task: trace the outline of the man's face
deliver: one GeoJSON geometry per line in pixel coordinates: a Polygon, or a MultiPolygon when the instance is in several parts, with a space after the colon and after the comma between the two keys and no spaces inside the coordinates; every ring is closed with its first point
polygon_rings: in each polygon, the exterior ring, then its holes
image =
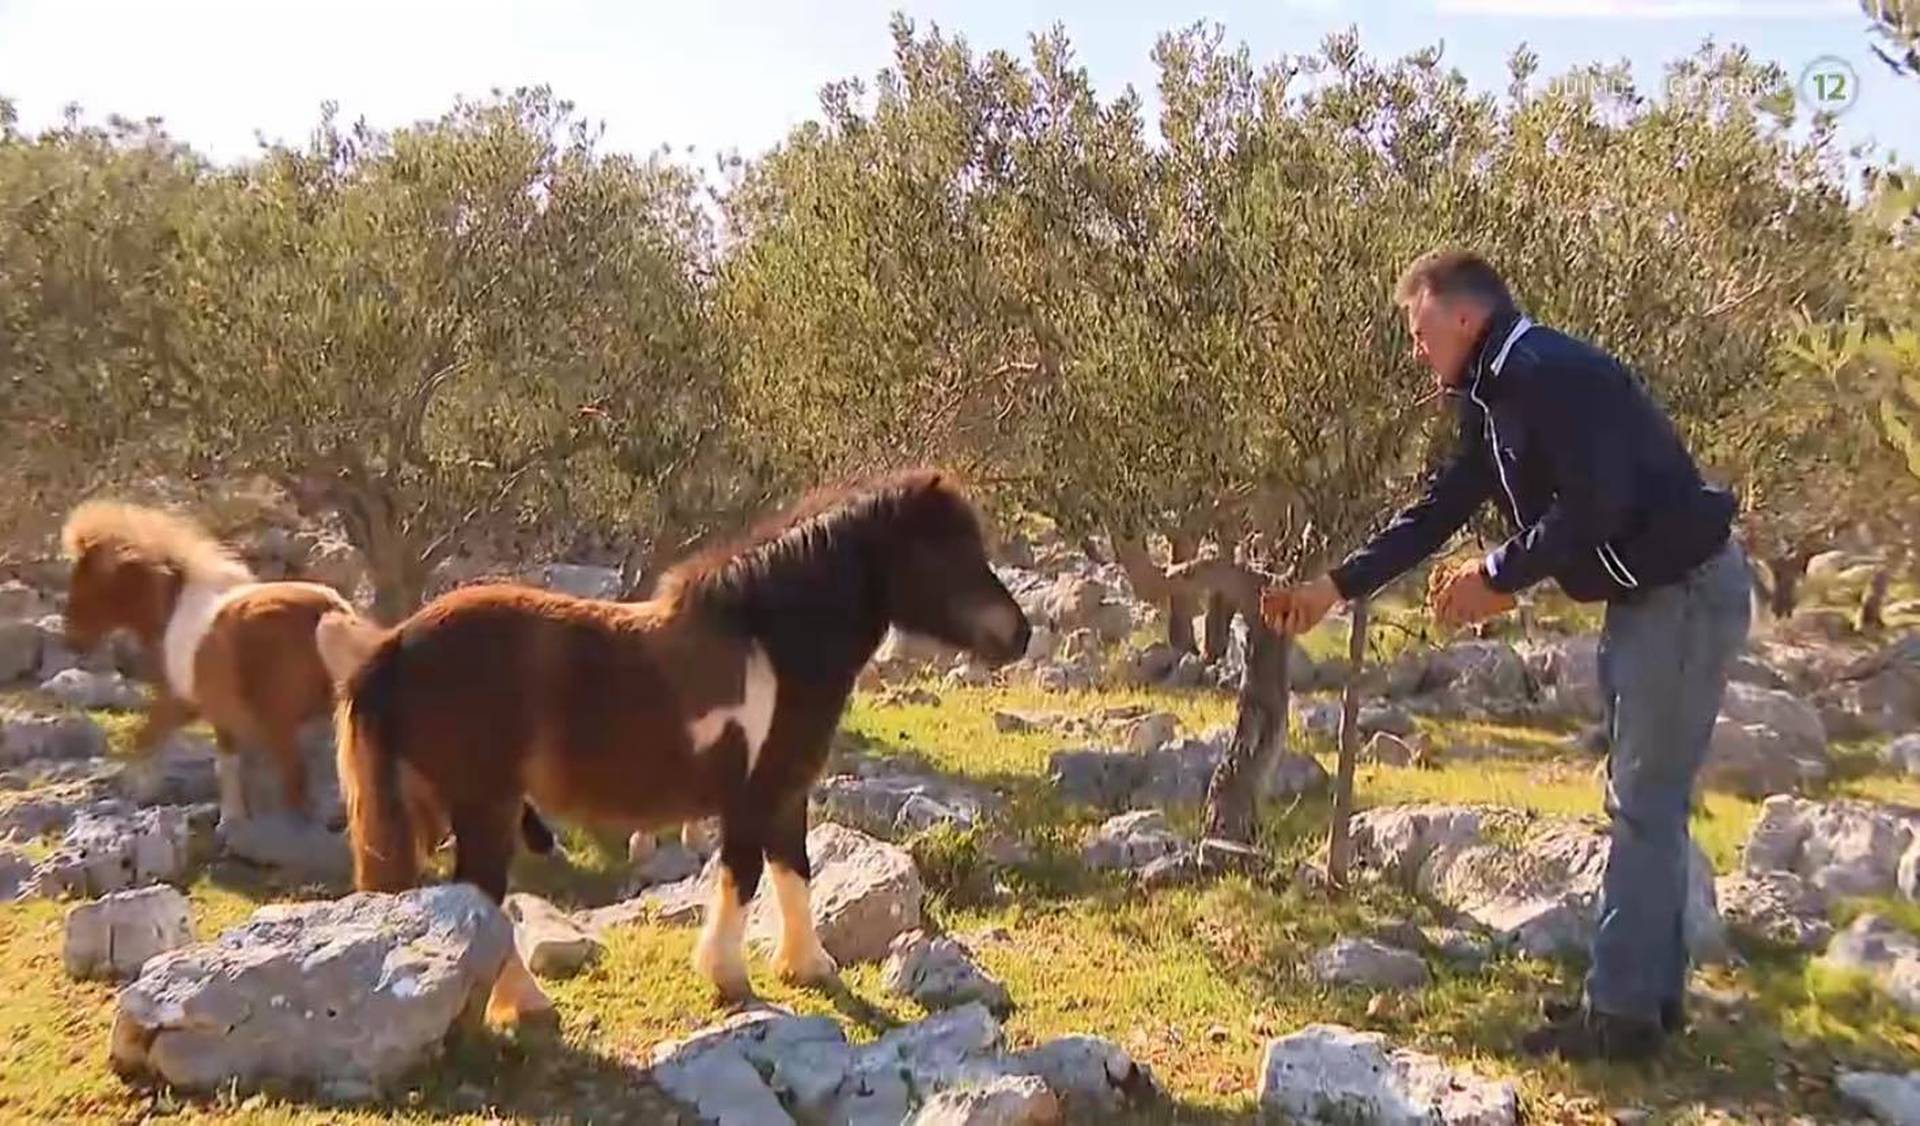
{"type": "Polygon", "coordinates": [[[1429,367],[1440,389],[1457,388],[1463,384],[1469,361],[1486,320],[1486,312],[1475,302],[1464,298],[1444,299],[1423,288],[1408,305],[1406,312],[1416,358],[1429,367]]]}

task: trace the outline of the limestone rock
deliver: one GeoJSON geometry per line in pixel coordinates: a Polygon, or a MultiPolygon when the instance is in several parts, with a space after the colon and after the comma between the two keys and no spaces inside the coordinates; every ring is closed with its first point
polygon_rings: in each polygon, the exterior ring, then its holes
{"type": "Polygon", "coordinates": [[[126,711],[141,709],[145,704],[145,696],[137,685],[117,672],[92,672],[84,669],[74,668],[57,673],[40,684],[40,691],[74,708],[126,711]]]}
{"type": "Polygon", "coordinates": [[[1721,912],[1730,924],[1775,942],[1810,950],[1824,946],[1834,930],[1826,918],[1827,896],[1796,873],[1783,870],[1738,872],[1716,880],[1716,899],[1721,912]]]}
{"type": "Polygon", "coordinates": [[[1357,1032],[1339,1025],[1316,1024],[1268,1043],[1259,1084],[1259,1105],[1263,1113],[1291,1122],[1336,1124],[1362,1121],[1387,1126],[1514,1126],[1519,1116],[1517,1091],[1512,1083],[1488,1080],[1451,1069],[1436,1057],[1405,1049],[1390,1050],[1383,1034],[1357,1032]]]}
{"type": "Polygon", "coordinates": [[[1137,870],[1163,857],[1184,851],[1187,846],[1169,826],[1163,813],[1157,810],[1143,810],[1120,815],[1109,819],[1091,833],[1083,849],[1083,859],[1091,868],[1137,870]]]}
{"type": "MultiPolygon", "coordinates": [[[[849,828],[830,823],[814,825],[808,836],[808,851],[813,870],[810,905],[821,942],[831,956],[842,966],[884,960],[895,937],[920,925],[924,886],[911,856],[898,847],[849,828]]],[[[764,881],[750,909],[747,934],[757,947],[770,948],[778,931],[778,917],[768,881],[764,881]]]]}
{"type": "Polygon", "coordinates": [[[567,978],[575,975],[603,953],[602,942],[542,897],[526,893],[514,893],[506,898],[503,907],[514,928],[515,945],[528,969],[537,976],[547,978],[567,978]]]}
{"type": "Polygon", "coordinates": [[[1743,866],[1750,872],[1787,871],[1800,875],[1815,888],[1828,895],[1865,896],[1903,894],[1913,899],[1913,882],[1902,882],[1902,860],[1920,844],[1920,809],[1850,799],[1816,802],[1779,794],[1766,800],[1744,848],[1743,866]]]}
{"type": "Polygon", "coordinates": [[[95,721],[83,715],[47,716],[8,714],[0,717],[0,765],[15,765],[38,759],[69,761],[104,757],[109,749],[105,733],[95,721]]]}
{"type": "Polygon", "coordinates": [[[936,1095],[921,1107],[911,1121],[912,1126],[1053,1126],[1063,1120],[1060,1103],[1044,1081],[1034,1076],[1004,1076],[978,1084],[951,1088],[936,1095]]]}
{"type": "Polygon", "coordinates": [[[37,866],[33,882],[35,893],[51,898],[63,895],[96,896],[160,882],[174,882],[182,879],[193,858],[192,831],[187,807],[169,806],[135,809],[120,801],[108,800],[76,813],[57,851],[37,866]]]}
{"type": "Polygon", "coordinates": [[[1827,965],[1868,975],[1882,992],[1898,1006],[1910,1013],[1920,1013],[1920,939],[1884,917],[1870,912],[1858,916],[1850,926],[1835,935],[1820,961],[1827,965]]]}
{"type": "Polygon", "coordinates": [[[1342,938],[1314,955],[1310,962],[1316,978],[1330,984],[1363,986],[1376,989],[1405,989],[1422,987],[1432,979],[1425,962],[1416,954],[1366,938],[1342,938]]]}
{"type": "Polygon", "coordinates": [[[144,963],[155,955],[187,945],[192,941],[191,911],[184,895],[171,886],[159,885],[117,893],[70,908],[66,917],[63,959],[68,974],[78,979],[136,976],[144,963]]]}
{"type": "Polygon", "coordinates": [[[932,936],[917,930],[896,937],[883,970],[883,983],[890,992],[915,1000],[930,1010],[948,1008],[977,1001],[995,1015],[1004,1017],[1013,1007],[1005,985],[978,967],[965,947],[948,936],[932,936]]]}
{"type": "Polygon", "coordinates": [[[1842,1096],[1867,1110],[1876,1120],[1889,1126],[1915,1126],[1920,1123],[1920,1071],[1910,1072],[1905,1075],[1841,1070],[1836,1079],[1836,1087],[1842,1096]]]}
{"type": "Polygon", "coordinates": [[[382,1086],[437,1054],[451,1029],[477,1018],[511,949],[512,927],[503,913],[470,884],[445,884],[392,895],[359,892],[335,901],[267,906],[214,941],[155,956],[120,994],[111,1047],[112,1064],[123,1074],[149,1074],[185,1090],[210,1091],[232,1084],[242,1089],[273,1080],[382,1086]]]}

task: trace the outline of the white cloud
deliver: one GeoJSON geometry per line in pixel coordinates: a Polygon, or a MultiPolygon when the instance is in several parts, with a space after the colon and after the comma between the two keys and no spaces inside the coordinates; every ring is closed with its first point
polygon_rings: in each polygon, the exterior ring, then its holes
{"type": "Polygon", "coordinates": [[[1748,19],[1812,19],[1859,13],[1855,0],[1436,0],[1436,10],[1442,15],[1494,15],[1542,18],[1585,18],[1641,20],[1730,17],[1748,19]]]}

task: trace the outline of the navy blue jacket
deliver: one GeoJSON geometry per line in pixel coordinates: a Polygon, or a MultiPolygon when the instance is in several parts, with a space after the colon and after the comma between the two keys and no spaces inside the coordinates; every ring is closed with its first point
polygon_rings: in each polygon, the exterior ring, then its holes
{"type": "Polygon", "coordinates": [[[1458,397],[1459,446],[1451,461],[1431,479],[1426,494],[1330,573],[1343,599],[1370,595],[1434,553],[1491,496],[1515,534],[1485,558],[1491,588],[1510,594],[1552,577],[1569,597],[1582,602],[1624,600],[1679,578],[1710,557],[1727,541],[1738,504],[1732,492],[1705,482],[1673,425],[1634,373],[1606,352],[1584,341],[1537,324],[1515,309],[1492,319],[1458,397]]]}

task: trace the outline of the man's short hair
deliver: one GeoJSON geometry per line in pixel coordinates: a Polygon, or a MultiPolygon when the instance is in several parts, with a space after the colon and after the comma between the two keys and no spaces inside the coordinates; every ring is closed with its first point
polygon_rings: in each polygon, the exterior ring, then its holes
{"type": "Polygon", "coordinates": [[[1484,302],[1497,310],[1513,306],[1514,301],[1506,283],[1496,269],[1481,255],[1465,249],[1439,248],[1428,252],[1413,262],[1402,275],[1395,289],[1395,301],[1402,306],[1410,305],[1423,291],[1441,299],[1468,296],[1484,302]]]}

